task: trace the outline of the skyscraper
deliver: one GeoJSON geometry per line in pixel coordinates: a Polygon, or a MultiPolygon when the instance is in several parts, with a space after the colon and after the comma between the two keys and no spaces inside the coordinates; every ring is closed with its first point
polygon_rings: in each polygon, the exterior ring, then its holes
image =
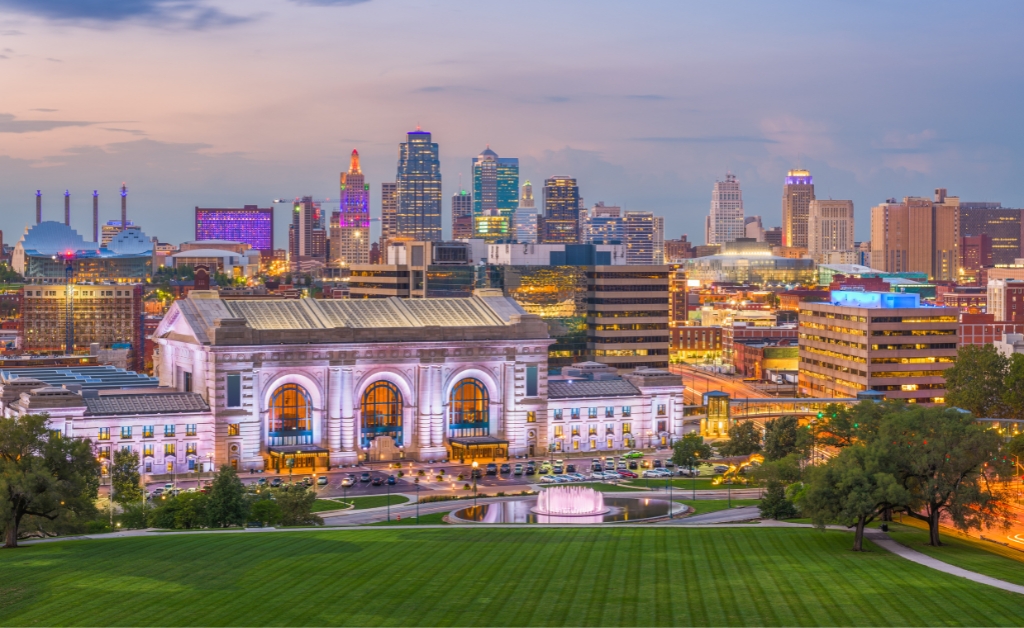
{"type": "Polygon", "coordinates": [[[813,179],[810,173],[806,170],[790,170],[785,180],[782,203],[783,235],[783,246],[807,248],[808,244],[808,219],[810,202],[815,199],[813,179]]]}
{"type": "Polygon", "coordinates": [[[628,265],[650,265],[655,264],[655,220],[652,212],[627,211],[624,218],[625,230],[625,240],[627,247],[626,259],[628,265]]]}
{"type": "Polygon", "coordinates": [[[733,173],[727,173],[725,181],[717,181],[714,185],[710,211],[707,223],[707,244],[721,244],[734,241],[739,238],[745,237],[744,212],[742,196],[739,182],[733,173]]]}
{"type": "Polygon", "coordinates": [[[397,183],[391,182],[382,182],[381,213],[381,236],[380,249],[386,256],[386,247],[388,242],[395,239],[397,231],[397,183]]]}
{"type": "Polygon", "coordinates": [[[1022,210],[1018,209],[1003,208],[999,202],[960,202],[959,207],[959,220],[962,238],[982,236],[988,236],[990,240],[992,264],[1014,264],[1016,259],[1022,256],[1022,210]]]}
{"type": "Polygon", "coordinates": [[[528,180],[522,185],[521,195],[519,203],[519,207],[528,208],[534,208],[535,206],[532,183],[528,180]]]}
{"type": "Polygon", "coordinates": [[[442,226],[441,216],[442,202],[438,144],[431,141],[431,134],[418,129],[407,134],[407,142],[401,143],[396,179],[397,209],[395,238],[437,242],[442,241],[442,226]]]}
{"type": "Polygon", "coordinates": [[[543,191],[544,215],[538,221],[538,232],[539,240],[543,243],[567,243],[572,244],[580,242],[580,203],[579,190],[575,179],[564,175],[556,175],[546,180],[543,191]]]}
{"type": "Polygon", "coordinates": [[[452,229],[452,235],[453,239],[468,239],[473,237],[473,197],[465,190],[461,190],[452,196],[451,203],[452,229]]]}
{"type": "Polygon", "coordinates": [[[956,281],[960,265],[960,253],[959,198],[946,197],[940,203],[924,197],[905,197],[901,203],[893,199],[872,208],[871,232],[872,236],[871,253],[872,267],[888,272],[925,272],[931,280],[956,281]]]}
{"type": "Polygon", "coordinates": [[[514,241],[521,243],[536,243],[538,236],[538,215],[533,208],[521,207],[516,210],[514,218],[514,241]]]}
{"type": "Polygon", "coordinates": [[[589,244],[621,244],[626,242],[625,226],[620,206],[607,206],[602,202],[598,202],[587,213],[582,241],[589,244]]]}
{"type": "Polygon", "coordinates": [[[660,216],[653,216],[653,263],[659,265],[665,263],[665,249],[664,226],[664,217],[660,216]]]}
{"type": "Polygon", "coordinates": [[[473,216],[485,215],[490,211],[496,211],[510,220],[519,203],[519,162],[517,158],[500,158],[489,146],[472,161],[473,183],[473,216]]]}
{"type": "Polygon", "coordinates": [[[852,252],[854,248],[854,211],[853,202],[849,200],[816,200],[810,202],[808,220],[808,253],[819,263],[823,263],[827,253],[840,252],[852,252]]]}
{"type": "Polygon", "coordinates": [[[292,221],[289,227],[289,252],[290,262],[293,270],[298,270],[302,260],[315,260],[321,263],[327,263],[327,231],[320,204],[308,195],[293,203],[292,221]]]}
{"type": "Polygon", "coordinates": [[[354,149],[351,154],[349,171],[340,174],[340,200],[337,220],[332,216],[330,237],[331,247],[331,262],[336,265],[366,264],[369,260],[369,188],[361,171],[358,151],[354,149]]]}

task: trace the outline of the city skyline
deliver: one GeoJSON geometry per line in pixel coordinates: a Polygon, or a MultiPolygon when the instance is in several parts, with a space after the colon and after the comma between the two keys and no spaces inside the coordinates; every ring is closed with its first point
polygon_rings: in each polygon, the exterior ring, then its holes
{"type": "Polygon", "coordinates": [[[90,233],[88,193],[99,188],[101,221],[117,218],[114,192],[124,180],[134,189],[136,223],[167,241],[183,241],[189,235],[174,217],[197,206],[231,207],[305,195],[335,198],[336,177],[352,147],[360,150],[374,208],[379,205],[379,183],[392,181],[398,138],[418,123],[431,130],[440,146],[445,198],[454,194],[458,177],[486,142],[520,158],[521,178],[539,181],[560,172],[576,177],[587,203],[599,201],[666,217],[667,236],[700,239],[710,186],[727,169],[743,181],[747,214],[764,216],[765,226],[781,224],[778,183],[790,168],[814,172],[819,196],[854,200],[858,240],[867,239],[868,209],[890,197],[926,194],[945,186],[968,201],[998,200],[1006,207],[1024,206],[1024,192],[1013,176],[1023,140],[1007,104],[1014,101],[1020,54],[1008,29],[1021,9],[1011,3],[974,8],[942,3],[911,15],[894,6],[862,13],[855,8],[741,6],[731,25],[746,43],[736,52],[708,37],[719,18],[711,9],[653,4],[625,16],[605,4],[583,13],[570,4],[552,9],[561,18],[572,14],[583,34],[634,46],[634,54],[620,59],[618,45],[584,54],[578,34],[566,40],[549,36],[552,25],[531,19],[541,5],[525,4],[523,14],[491,26],[483,45],[482,9],[461,6],[435,11],[413,5],[394,9],[376,1],[347,6],[313,6],[266,0],[254,4],[192,3],[212,10],[206,22],[198,23],[162,3],[144,2],[124,13],[7,1],[0,36],[2,70],[12,87],[0,116],[3,141],[0,228],[16,235],[31,221],[31,193],[42,188],[46,218],[60,221],[60,194],[71,189],[72,226],[90,233]],[[453,28],[469,37],[443,39],[406,68],[408,48],[381,26],[396,13],[441,33],[453,28]],[[309,82],[310,70],[349,54],[356,49],[360,62],[337,81],[316,79],[312,95],[298,103],[284,86],[309,82]],[[931,99],[928,110],[901,111],[877,97],[897,85],[931,99]],[[946,36],[969,37],[983,33],[988,46],[955,53],[924,44],[946,36]],[[266,46],[263,35],[308,27],[309,46],[266,46]],[[797,99],[777,86],[795,71],[822,87],[797,99]],[[352,46],[334,53],[327,44],[339,23],[355,23],[352,46]],[[515,44],[517,64],[493,64],[493,50],[515,44]],[[188,53],[166,43],[178,36],[190,41],[188,53]],[[116,97],[128,81],[136,86],[130,98],[116,97]],[[120,59],[116,72],[105,71],[113,56],[120,59]],[[698,57],[707,70],[679,60],[698,57]],[[560,58],[558,67],[546,67],[543,58],[560,58]]]}

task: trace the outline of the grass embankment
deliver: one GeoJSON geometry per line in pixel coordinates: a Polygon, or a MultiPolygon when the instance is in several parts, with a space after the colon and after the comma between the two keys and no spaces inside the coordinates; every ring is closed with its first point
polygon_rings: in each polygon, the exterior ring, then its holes
{"type": "Polygon", "coordinates": [[[735,499],[731,501],[731,507],[729,500],[674,500],[694,509],[693,515],[698,515],[711,513],[733,508],[748,506],[758,506],[761,500],[743,500],[735,499]]]}
{"type": "MultiPolygon", "coordinates": [[[[747,484],[734,484],[728,485],[724,484],[714,485],[711,477],[699,477],[695,479],[681,477],[677,477],[670,480],[674,490],[724,490],[731,489],[736,490],[758,488],[756,484],[752,481],[747,484]]],[[[666,479],[640,478],[626,481],[624,485],[642,488],[649,488],[653,490],[662,490],[666,488],[666,479]]]]}
{"type": "MultiPolygon", "coordinates": [[[[388,495],[372,495],[374,496],[357,497],[345,499],[340,498],[334,499],[317,499],[314,504],[311,510],[313,513],[328,511],[345,509],[352,504],[354,510],[358,510],[388,506],[388,495]]],[[[400,505],[410,501],[407,497],[400,495],[390,495],[390,506],[400,505]]]]}
{"type": "Polygon", "coordinates": [[[367,524],[369,526],[400,526],[431,525],[446,524],[443,519],[447,514],[447,512],[424,514],[417,519],[415,516],[407,516],[399,520],[393,518],[391,522],[384,521],[367,524]]]}
{"type": "MultiPolygon", "coordinates": [[[[904,517],[904,523],[889,523],[889,534],[892,539],[915,550],[937,559],[959,567],[1017,584],[1024,585],[1024,552],[987,541],[959,535],[944,528],[940,529],[940,537],[943,544],[940,548],[927,545],[929,538],[926,523],[904,517]]],[[[1003,535],[997,528],[984,532],[985,536],[996,538],[1003,535]]]]}
{"type": "Polygon", "coordinates": [[[931,570],[869,545],[870,553],[851,553],[849,533],[803,529],[606,528],[489,530],[452,528],[415,530],[411,527],[355,530],[139,537],[48,543],[0,552],[0,625],[223,626],[268,625],[529,626],[796,625],[833,626],[1024,625],[1022,596],[931,570]],[[285,582],[300,582],[301,595],[285,582]],[[566,574],[597,574],[601,577],[570,577],[566,574]]]}

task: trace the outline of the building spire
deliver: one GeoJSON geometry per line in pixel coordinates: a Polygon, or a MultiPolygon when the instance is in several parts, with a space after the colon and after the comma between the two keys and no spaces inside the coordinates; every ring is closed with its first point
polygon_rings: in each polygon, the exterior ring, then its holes
{"type": "Polygon", "coordinates": [[[361,174],[360,161],[359,155],[357,149],[352,150],[350,163],[349,174],[361,174]]]}

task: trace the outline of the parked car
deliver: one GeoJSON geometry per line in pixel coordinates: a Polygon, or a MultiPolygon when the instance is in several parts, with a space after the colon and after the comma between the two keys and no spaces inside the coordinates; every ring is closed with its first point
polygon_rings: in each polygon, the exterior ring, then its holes
{"type": "Polygon", "coordinates": [[[629,459],[634,459],[641,458],[644,456],[644,452],[634,450],[627,453],[622,457],[629,459]]]}
{"type": "Polygon", "coordinates": [[[498,467],[495,463],[490,463],[486,465],[486,471],[487,475],[496,475],[498,472],[498,467]]]}
{"type": "Polygon", "coordinates": [[[271,487],[281,487],[283,483],[282,479],[278,477],[276,477],[271,479],[270,484],[271,487]]]}
{"type": "Polygon", "coordinates": [[[700,475],[700,469],[692,469],[685,467],[679,467],[678,471],[679,475],[689,477],[696,477],[700,475]]]}
{"type": "Polygon", "coordinates": [[[539,480],[540,483],[555,483],[557,479],[553,476],[549,475],[543,475],[539,480]]]}
{"type": "Polygon", "coordinates": [[[587,479],[586,476],[580,473],[574,473],[570,475],[573,478],[577,481],[584,481],[587,479]]]}
{"type": "Polygon", "coordinates": [[[267,485],[267,479],[265,478],[259,478],[256,483],[256,485],[262,487],[267,485]]]}
{"type": "Polygon", "coordinates": [[[663,464],[662,460],[656,458],[653,462],[653,468],[662,468],[663,464]]]}
{"type": "Polygon", "coordinates": [[[595,458],[591,460],[591,464],[592,470],[596,470],[593,468],[599,466],[602,464],[600,459],[596,458],[595,458]]]}
{"type": "Polygon", "coordinates": [[[525,472],[528,475],[532,475],[536,474],[536,467],[534,464],[530,463],[526,465],[525,472]]]}
{"type": "Polygon", "coordinates": [[[613,480],[619,480],[623,478],[616,470],[610,470],[605,472],[606,479],[613,480]]]}
{"type": "Polygon", "coordinates": [[[638,469],[638,464],[637,460],[633,459],[631,459],[628,464],[628,468],[632,470],[634,470],[638,469]]]}
{"type": "Polygon", "coordinates": [[[720,473],[718,474],[724,473],[728,471],[729,467],[724,465],[716,465],[713,469],[715,473],[720,473]]]}
{"type": "Polygon", "coordinates": [[[387,479],[387,484],[393,486],[394,484],[395,486],[397,481],[395,476],[393,475],[389,475],[387,479]]]}
{"type": "Polygon", "coordinates": [[[362,472],[360,476],[360,481],[363,482],[369,482],[371,479],[371,474],[368,472],[362,472]]]}
{"type": "Polygon", "coordinates": [[[509,464],[505,463],[502,463],[499,468],[499,472],[502,474],[507,475],[511,473],[511,469],[509,464]]]}
{"type": "Polygon", "coordinates": [[[304,486],[308,487],[312,486],[313,482],[312,478],[309,476],[304,476],[301,481],[304,486]]]}
{"type": "Polygon", "coordinates": [[[616,466],[616,471],[626,470],[628,465],[624,462],[619,462],[616,466]]]}
{"type": "Polygon", "coordinates": [[[317,479],[317,484],[320,486],[324,486],[328,485],[329,480],[327,476],[325,475],[323,476],[319,476],[317,479]]]}
{"type": "Polygon", "coordinates": [[[637,473],[624,469],[617,470],[620,477],[633,479],[638,477],[637,473]]]}
{"type": "Polygon", "coordinates": [[[517,476],[521,476],[523,473],[523,466],[521,463],[517,463],[514,468],[513,474],[517,476]]]}
{"type": "Polygon", "coordinates": [[[608,469],[613,469],[615,466],[615,459],[612,457],[606,457],[604,463],[605,468],[608,469]]]}
{"type": "Polygon", "coordinates": [[[558,475],[560,476],[555,476],[555,482],[558,483],[568,483],[572,481],[564,475],[558,475]]]}
{"type": "Polygon", "coordinates": [[[566,465],[566,472],[569,473],[575,473],[576,471],[576,465],[571,463],[566,465]]]}
{"type": "Polygon", "coordinates": [[[556,475],[559,474],[563,474],[564,472],[564,467],[560,464],[556,464],[553,470],[553,471],[556,475]]]}
{"type": "Polygon", "coordinates": [[[602,480],[606,479],[605,477],[605,473],[602,471],[593,471],[591,474],[591,479],[598,480],[602,480]]]}
{"type": "Polygon", "coordinates": [[[480,479],[482,476],[482,471],[478,468],[473,468],[470,475],[471,479],[480,479]]]}
{"type": "Polygon", "coordinates": [[[380,476],[376,476],[372,478],[371,483],[372,486],[379,486],[383,485],[383,480],[380,476]]]}
{"type": "Polygon", "coordinates": [[[642,478],[656,478],[661,477],[661,474],[653,470],[647,470],[642,473],[642,478]]]}
{"type": "Polygon", "coordinates": [[[676,466],[674,462],[670,459],[666,460],[664,465],[665,467],[670,469],[676,466]]]}

